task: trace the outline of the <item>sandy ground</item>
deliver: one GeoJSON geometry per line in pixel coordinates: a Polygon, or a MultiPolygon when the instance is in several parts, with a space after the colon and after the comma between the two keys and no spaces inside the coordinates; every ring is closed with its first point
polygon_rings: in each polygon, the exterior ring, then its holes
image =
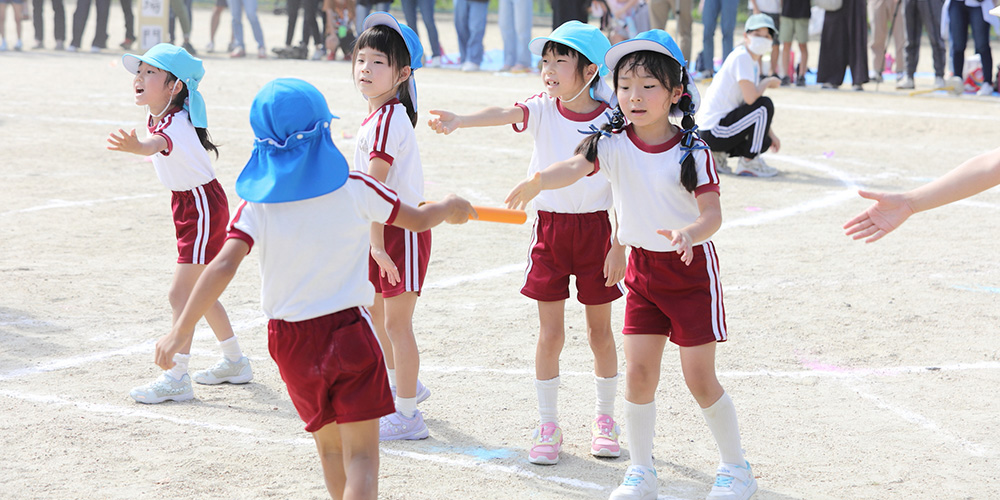
{"type": "MultiPolygon", "coordinates": [[[[907,226],[873,246],[845,238],[839,226],[868,204],[853,194],[858,187],[903,191],[938,176],[970,156],[993,148],[1000,119],[996,98],[911,96],[869,84],[864,92],[774,89],[782,151],[766,157],[782,174],[772,179],[722,178],[724,226],[715,238],[721,259],[730,341],[719,348],[718,371],[738,410],[747,457],[754,467],[762,499],[885,498],[996,498],[1000,480],[1000,404],[992,395],[1000,381],[998,325],[1000,194],[996,190],[914,218],[907,226]]],[[[308,498],[326,497],[314,445],[296,415],[268,352],[253,253],[223,298],[257,377],[246,386],[196,387],[195,401],[143,407],[127,397],[129,389],[156,377],[151,342],[170,327],[166,293],[175,261],[168,194],[143,158],[105,151],[108,131],[142,123],[117,52],[71,54],[41,51],[0,55],[0,283],[0,498],[308,498]]],[[[510,499],[605,498],[622,477],[628,459],[600,460],[588,455],[589,427],[594,405],[592,366],[580,304],[569,302],[559,411],[566,441],[560,464],[545,468],[527,463],[524,449],[537,418],[532,380],[537,318],[535,304],[518,294],[530,226],[474,223],[437,229],[427,288],[414,318],[423,362],[421,378],[434,393],[421,407],[431,432],[428,440],[382,445],[381,499],[510,499]]],[[[234,180],[250,152],[249,104],[260,85],[277,76],[304,77],[323,91],[340,120],[334,127],[339,147],[350,155],[357,126],[367,112],[345,63],[240,59],[207,54],[204,85],[211,134],[222,147],[216,171],[235,206],[234,180]]],[[[531,140],[505,129],[466,130],[438,137],[422,124],[417,127],[430,200],[454,191],[481,205],[497,205],[526,169],[531,140]]],[[[719,454],[681,377],[675,349],[667,348],[659,394],[655,449],[661,498],[700,499],[708,492],[719,454]]],[[[421,123],[433,107],[465,111],[515,102],[540,90],[537,77],[419,70],[421,123]]],[[[219,356],[210,331],[202,328],[196,336],[191,369],[207,367],[219,356]]],[[[197,11],[195,45],[207,44],[208,11],[197,11]]],[[[283,37],[284,18],[262,15],[270,39],[283,37]]],[[[446,48],[455,44],[448,19],[439,22],[446,48]]],[[[112,9],[112,44],[122,36],[117,8],[112,9]]],[[[491,24],[486,45],[500,47],[498,30],[491,24]]],[[[621,327],[623,302],[614,305],[614,329],[621,327]]]]}

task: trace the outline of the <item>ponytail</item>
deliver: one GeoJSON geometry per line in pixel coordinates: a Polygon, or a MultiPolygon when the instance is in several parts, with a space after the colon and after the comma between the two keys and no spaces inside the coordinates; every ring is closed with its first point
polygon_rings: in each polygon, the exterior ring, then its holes
{"type": "Polygon", "coordinates": [[[703,144],[697,144],[701,141],[694,118],[695,108],[691,95],[687,89],[690,78],[686,70],[682,70],[682,76],[684,92],[677,105],[683,113],[681,124],[682,130],[681,149],[684,153],[682,157],[680,179],[681,183],[688,192],[693,192],[697,186],[698,178],[693,151],[697,149],[706,149],[703,144]]]}
{"type": "Polygon", "coordinates": [[[417,110],[413,100],[414,96],[410,96],[410,82],[413,77],[412,72],[408,79],[399,84],[398,99],[404,106],[413,127],[416,128],[418,116],[417,110]]]}
{"type": "Polygon", "coordinates": [[[598,142],[602,136],[609,137],[612,132],[619,131],[625,126],[624,119],[620,106],[616,106],[608,122],[599,129],[591,125],[591,131],[590,135],[581,141],[574,150],[574,154],[583,155],[589,163],[593,163],[596,161],[598,152],[598,142]]]}

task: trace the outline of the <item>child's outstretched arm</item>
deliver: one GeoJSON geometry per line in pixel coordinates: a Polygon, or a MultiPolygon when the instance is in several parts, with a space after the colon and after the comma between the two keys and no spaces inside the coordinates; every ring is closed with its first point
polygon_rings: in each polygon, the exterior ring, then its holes
{"type": "Polygon", "coordinates": [[[508,208],[519,209],[524,209],[531,200],[543,190],[550,190],[565,187],[594,172],[594,163],[588,162],[583,155],[578,154],[567,160],[554,163],[545,169],[537,173],[532,177],[521,182],[515,186],[505,199],[508,208]]]}
{"type": "Polygon", "coordinates": [[[155,344],[155,363],[164,370],[169,369],[174,365],[173,356],[191,340],[196,324],[219,298],[237,272],[238,268],[250,249],[248,243],[236,238],[229,238],[225,243],[220,252],[205,269],[197,281],[181,313],[169,334],[162,337],[155,344]]]}
{"type": "Polygon", "coordinates": [[[706,192],[696,196],[700,214],[696,220],[687,226],[677,230],[661,229],[656,232],[670,239],[672,245],[677,247],[676,251],[686,265],[690,265],[693,259],[692,245],[694,241],[704,241],[710,238],[721,226],[722,219],[719,192],[706,192]]]}
{"type": "Polygon", "coordinates": [[[448,111],[440,110],[430,110],[429,113],[436,116],[428,120],[428,126],[440,134],[449,134],[459,128],[494,126],[522,123],[524,119],[524,110],[516,106],[509,107],[489,107],[469,115],[458,115],[448,111]]]}
{"type": "Polygon", "coordinates": [[[912,214],[928,210],[966,198],[1000,184],[1000,148],[971,158],[943,176],[929,183],[909,191],[897,194],[859,190],[859,194],[864,198],[875,200],[875,204],[845,224],[846,235],[852,236],[855,240],[866,238],[865,242],[870,243],[878,240],[897,228],[912,214]]]}
{"type": "Polygon", "coordinates": [[[109,150],[126,152],[146,156],[150,156],[160,151],[166,150],[169,145],[166,139],[160,135],[153,135],[146,139],[139,139],[136,134],[136,130],[132,128],[131,132],[127,132],[123,129],[119,129],[117,134],[111,131],[107,140],[110,145],[106,148],[109,150]]]}
{"type": "Polygon", "coordinates": [[[401,204],[400,209],[392,225],[416,232],[423,232],[443,222],[454,224],[461,224],[466,222],[471,218],[478,217],[470,202],[453,194],[449,194],[442,201],[433,203],[426,203],[418,207],[413,207],[406,204],[401,204]]]}

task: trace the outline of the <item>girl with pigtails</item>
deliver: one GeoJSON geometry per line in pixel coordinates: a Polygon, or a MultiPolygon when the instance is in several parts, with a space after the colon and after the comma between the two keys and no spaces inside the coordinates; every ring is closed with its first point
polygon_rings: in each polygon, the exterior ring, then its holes
{"type": "Polygon", "coordinates": [[[542,190],[566,186],[586,176],[602,172],[609,178],[619,225],[617,234],[621,243],[632,247],[624,281],[628,291],[623,332],[626,364],[625,426],[632,462],[621,485],[611,494],[611,499],[656,499],[658,487],[652,452],[656,414],[655,393],[659,380],[661,360],[667,339],[678,346],[684,380],[699,406],[720,450],[721,461],[708,499],[748,499],[758,488],[741,446],[735,407],[714,373],[716,344],[727,340],[718,260],[711,236],[721,227],[721,217],[718,178],[708,146],[699,138],[694,118],[700,100],[696,88],[685,69],[687,65],[676,42],[663,30],[651,30],[613,46],[606,55],[606,66],[613,69],[614,85],[619,104],[613,122],[581,143],[574,158],[558,162],[518,184],[505,199],[509,208],[522,208],[542,190]],[[681,118],[681,128],[670,121],[671,116],[681,118]]]}

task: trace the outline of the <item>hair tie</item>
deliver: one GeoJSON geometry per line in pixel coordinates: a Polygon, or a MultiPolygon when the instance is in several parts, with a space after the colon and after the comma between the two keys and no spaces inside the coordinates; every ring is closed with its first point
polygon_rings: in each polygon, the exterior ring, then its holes
{"type": "Polygon", "coordinates": [[[683,135],[680,149],[683,153],[680,163],[682,164],[688,157],[692,155],[694,151],[701,150],[708,150],[710,149],[708,145],[700,141],[696,141],[695,138],[700,138],[697,125],[696,124],[691,127],[692,128],[680,130],[683,135]]]}
{"type": "Polygon", "coordinates": [[[611,137],[611,133],[608,131],[597,127],[593,124],[589,124],[589,130],[578,130],[579,133],[588,135],[599,134],[605,137],[611,137]]]}

